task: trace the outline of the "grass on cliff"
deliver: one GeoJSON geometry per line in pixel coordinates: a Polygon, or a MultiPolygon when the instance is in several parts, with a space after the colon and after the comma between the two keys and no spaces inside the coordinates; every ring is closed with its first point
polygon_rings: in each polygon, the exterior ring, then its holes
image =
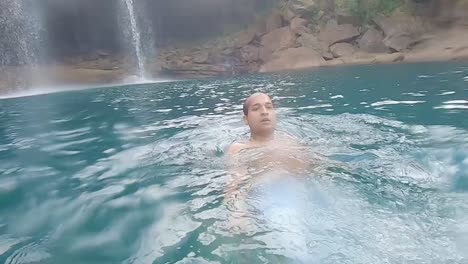
{"type": "Polygon", "coordinates": [[[395,11],[396,9],[404,7],[406,2],[405,0],[337,0],[337,5],[341,8],[348,10],[352,16],[357,17],[363,24],[367,24],[374,18],[379,15],[389,15],[395,11]]]}

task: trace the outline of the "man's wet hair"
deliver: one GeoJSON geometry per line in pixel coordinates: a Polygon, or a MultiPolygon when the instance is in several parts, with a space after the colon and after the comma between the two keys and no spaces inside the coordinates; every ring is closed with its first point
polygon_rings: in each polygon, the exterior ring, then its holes
{"type": "Polygon", "coordinates": [[[244,101],[243,108],[243,112],[245,116],[248,116],[248,112],[249,106],[248,102],[250,97],[248,98],[244,101]]]}

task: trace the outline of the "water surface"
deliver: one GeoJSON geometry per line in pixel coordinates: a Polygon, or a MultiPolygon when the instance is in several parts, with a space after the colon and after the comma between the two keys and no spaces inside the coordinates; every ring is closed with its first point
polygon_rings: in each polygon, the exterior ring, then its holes
{"type": "Polygon", "coordinates": [[[303,72],[248,76],[225,79],[137,85],[76,91],[0,100],[0,263],[297,263],[301,261],[309,263],[468,263],[468,65],[446,63],[328,68],[303,72]],[[232,217],[224,200],[225,188],[230,179],[226,172],[223,155],[226,148],[234,141],[248,139],[248,130],[241,120],[242,100],[255,91],[267,92],[274,98],[279,114],[279,132],[295,137],[310,151],[324,157],[317,171],[311,173],[306,183],[298,185],[290,181],[274,195],[297,199],[290,203],[296,219],[276,228],[263,222],[289,213],[286,206],[281,214],[273,210],[252,217],[253,225],[244,232],[233,230],[230,224],[232,217]]]}

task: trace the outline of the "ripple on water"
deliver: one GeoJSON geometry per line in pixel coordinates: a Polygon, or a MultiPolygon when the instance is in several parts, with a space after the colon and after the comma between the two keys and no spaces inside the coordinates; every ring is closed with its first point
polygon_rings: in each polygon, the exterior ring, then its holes
{"type": "Polygon", "coordinates": [[[468,109],[468,101],[466,100],[453,100],[449,101],[443,102],[443,105],[437,106],[433,108],[436,109],[456,109],[454,110],[460,109],[460,110],[464,109],[468,109]]]}
{"type": "Polygon", "coordinates": [[[413,105],[416,104],[425,103],[425,101],[403,101],[387,100],[383,100],[385,101],[380,101],[372,103],[371,106],[375,107],[376,106],[390,105],[405,104],[413,105]]]}
{"type": "MultiPolygon", "coordinates": [[[[367,97],[355,96],[345,90],[334,90],[333,78],[314,79],[316,90],[310,89],[310,82],[294,76],[274,79],[262,75],[245,82],[207,80],[174,85],[174,89],[132,89],[91,97],[98,106],[109,110],[110,115],[80,113],[78,119],[87,114],[86,126],[74,119],[50,118],[58,122],[42,122],[29,131],[7,127],[6,140],[1,142],[0,185],[0,203],[16,199],[0,217],[0,259],[12,263],[56,263],[64,259],[71,261],[82,258],[94,263],[236,263],[376,263],[405,263],[409,262],[466,263],[466,247],[468,232],[467,180],[468,162],[468,133],[460,124],[433,125],[410,123],[396,111],[381,112],[363,108],[399,104],[410,104],[416,112],[424,107],[423,101],[395,101],[387,98],[398,98],[395,93],[376,94],[376,88],[361,90],[367,97]],[[317,167],[299,182],[291,177],[276,184],[257,184],[248,194],[248,208],[242,208],[241,198],[229,201],[225,198],[226,184],[232,180],[225,167],[223,152],[233,141],[248,140],[248,129],[242,122],[242,101],[254,90],[268,91],[278,103],[279,133],[298,138],[317,167]],[[30,149],[47,151],[52,159],[45,155],[34,164],[30,163],[30,149]],[[175,100],[172,112],[165,103],[175,100]],[[114,106],[125,114],[115,115],[114,106]],[[26,144],[29,149],[19,150],[26,144]]],[[[463,96],[456,87],[445,87],[433,94],[420,87],[403,95],[408,98],[425,96],[428,106],[434,94],[445,96],[442,105],[466,106],[467,101],[449,97],[452,90],[463,96]]],[[[51,112],[62,114],[63,107],[50,103],[51,112]]],[[[428,107],[427,111],[446,117],[449,111],[435,111],[428,107]]],[[[21,110],[14,119],[15,123],[24,116],[21,110]]],[[[370,77],[359,73],[363,80],[370,77]]]]}

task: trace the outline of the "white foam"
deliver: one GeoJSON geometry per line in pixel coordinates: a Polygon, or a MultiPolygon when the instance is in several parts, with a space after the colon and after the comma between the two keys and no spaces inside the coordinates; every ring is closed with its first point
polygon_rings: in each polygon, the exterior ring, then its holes
{"type": "Polygon", "coordinates": [[[424,75],[419,75],[418,77],[419,79],[423,79],[432,78],[436,76],[424,75]]]}
{"type": "Polygon", "coordinates": [[[422,97],[427,96],[425,94],[421,93],[404,93],[404,95],[408,95],[416,97],[422,97]]]}
{"type": "Polygon", "coordinates": [[[468,101],[466,100],[450,100],[452,101],[447,101],[443,103],[445,104],[468,104],[468,101]]]}
{"type": "Polygon", "coordinates": [[[455,91],[446,91],[448,92],[444,92],[437,95],[443,95],[441,96],[445,95],[448,95],[455,94],[455,91]]]}
{"type": "Polygon", "coordinates": [[[331,99],[344,98],[344,96],[342,95],[337,95],[330,97],[331,99]]]}
{"type": "Polygon", "coordinates": [[[445,104],[447,105],[443,105],[435,107],[433,108],[435,109],[468,109],[468,105],[451,104],[445,104]]]}
{"type": "Polygon", "coordinates": [[[321,108],[332,107],[332,105],[328,104],[322,104],[318,105],[315,105],[302,107],[296,108],[299,109],[312,109],[321,108]]]}
{"type": "Polygon", "coordinates": [[[172,111],[172,109],[157,109],[159,110],[155,110],[155,112],[166,113],[172,111]]]}
{"type": "Polygon", "coordinates": [[[376,106],[389,105],[406,104],[412,104],[425,103],[425,101],[399,101],[389,100],[386,100],[377,102],[371,104],[371,106],[375,107],[376,106]]]}
{"type": "Polygon", "coordinates": [[[210,109],[208,108],[199,108],[197,109],[192,110],[194,111],[205,111],[210,109]]]}

